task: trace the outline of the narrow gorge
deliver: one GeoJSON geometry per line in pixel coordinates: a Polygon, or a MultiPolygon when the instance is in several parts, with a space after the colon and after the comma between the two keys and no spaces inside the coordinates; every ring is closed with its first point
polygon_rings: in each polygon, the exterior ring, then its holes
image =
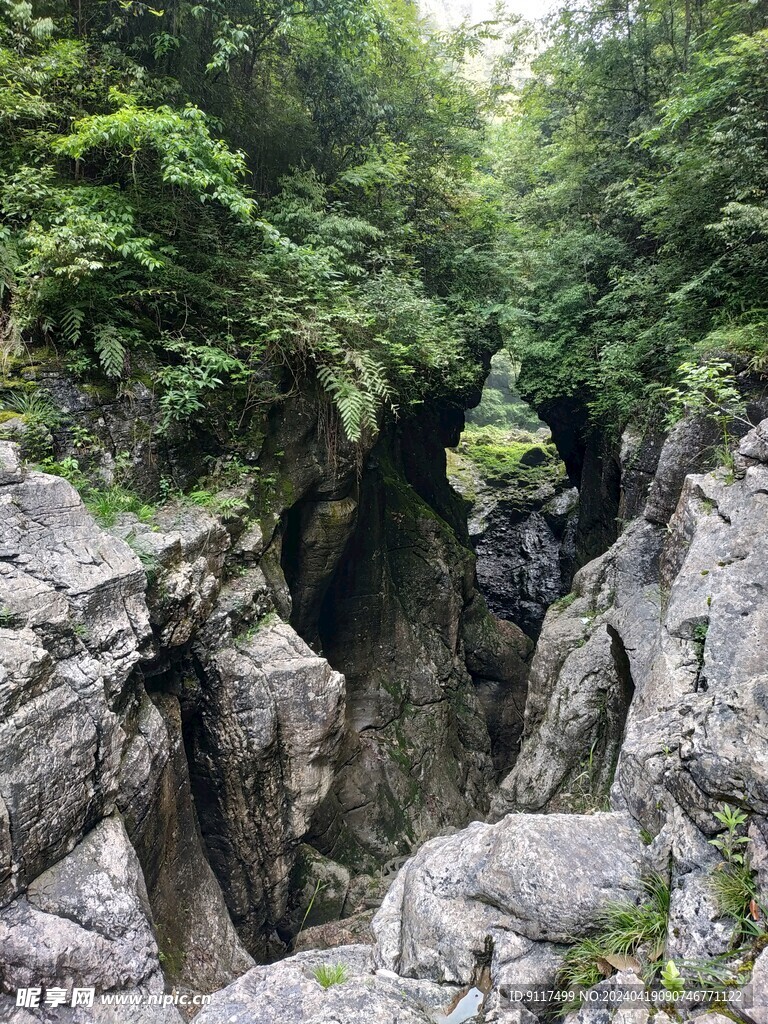
{"type": "Polygon", "coordinates": [[[768,274],[768,5],[721,2],[559,5],[546,22],[528,23],[507,10],[448,28],[402,0],[223,3],[193,7],[8,2],[0,8],[0,958],[0,1020],[15,1024],[465,1024],[768,1024],[768,333],[761,299],[768,274]]]}

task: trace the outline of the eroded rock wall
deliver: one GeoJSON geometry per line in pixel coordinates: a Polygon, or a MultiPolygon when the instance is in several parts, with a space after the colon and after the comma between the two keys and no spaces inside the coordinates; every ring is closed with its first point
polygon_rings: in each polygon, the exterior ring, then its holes
{"type": "MultiPolygon", "coordinates": [[[[106,991],[172,984],[207,992],[245,971],[253,960],[282,954],[306,908],[290,896],[297,856],[308,840],[357,869],[406,853],[445,825],[460,825],[486,810],[493,772],[487,715],[508,708],[514,690],[520,729],[528,647],[498,627],[474,588],[474,561],[442,468],[411,449],[418,442],[398,429],[384,433],[375,454],[323,437],[316,405],[300,402],[271,422],[258,450],[259,470],[241,471],[226,493],[236,511],[223,515],[173,496],[148,522],[124,513],[108,531],[98,527],[68,482],[23,467],[16,446],[3,442],[0,478],[3,742],[0,763],[0,916],[13,924],[21,963],[37,913],[30,895],[40,878],[72,856],[85,872],[88,847],[108,822],[116,823],[136,880],[112,879],[114,889],[135,892],[149,943],[143,968],[126,961],[100,973],[84,938],[74,959],[51,939],[50,956],[106,991]],[[469,666],[493,682],[495,701],[481,702],[469,666]]],[[[383,887],[365,878],[347,886],[337,909],[365,907],[365,895],[383,887]]],[[[8,993],[20,979],[8,967],[0,985],[8,993]]],[[[79,928],[101,934],[97,925],[71,911],[79,928]]]]}

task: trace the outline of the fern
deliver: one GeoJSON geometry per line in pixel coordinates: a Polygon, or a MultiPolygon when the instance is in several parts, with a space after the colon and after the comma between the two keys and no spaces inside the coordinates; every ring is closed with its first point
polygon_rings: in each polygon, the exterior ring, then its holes
{"type": "Polygon", "coordinates": [[[94,346],[104,371],[108,377],[115,378],[122,376],[125,360],[126,351],[120,331],[112,324],[105,324],[94,329],[94,346]]]}
{"type": "Polygon", "coordinates": [[[68,305],[60,319],[60,326],[64,339],[69,346],[73,347],[77,345],[80,340],[82,326],[85,316],[85,312],[83,308],[78,306],[68,305]]]}
{"type": "Polygon", "coordinates": [[[392,391],[386,379],[384,367],[369,354],[352,351],[345,354],[342,366],[334,367],[323,365],[317,368],[318,380],[335,405],[347,438],[353,442],[359,441],[366,429],[374,433],[378,430],[377,416],[379,409],[386,403],[391,401],[392,391]]]}

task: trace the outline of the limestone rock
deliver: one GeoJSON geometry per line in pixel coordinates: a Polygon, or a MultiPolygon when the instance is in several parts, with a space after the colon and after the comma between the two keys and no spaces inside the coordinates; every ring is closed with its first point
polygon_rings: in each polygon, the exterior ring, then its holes
{"type": "Polygon", "coordinates": [[[711,419],[704,417],[686,418],[674,426],[664,442],[651,486],[644,514],[649,521],[662,524],[668,522],[677,505],[684,481],[688,474],[705,471],[714,465],[714,451],[721,439],[719,426],[711,419]]]}
{"type": "Polygon", "coordinates": [[[132,736],[136,712],[148,698],[133,671],[149,641],[149,622],[144,597],[144,571],[129,546],[99,530],[75,491],[65,480],[27,471],[22,479],[0,486],[0,606],[4,615],[0,677],[0,803],[0,905],[22,890],[26,884],[67,853],[104,816],[112,812],[121,783],[121,759],[132,736]]]}
{"type": "Polygon", "coordinates": [[[152,932],[149,905],[140,866],[119,817],[106,818],[83,839],[70,854],[35,879],[25,895],[0,912],[0,948],[4,949],[0,970],[0,985],[6,992],[42,983],[69,989],[73,986],[94,986],[100,991],[141,988],[156,993],[164,991],[157,946],[152,932]]]}
{"type": "MultiPolygon", "coordinates": [[[[177,699],[167,694],[154,694],[152,705],[161,727],[156,735],[138,732],[149,748],[158,744],[167,756],[162,770],[152,775],[157,784],[145,792],[146,814],[140,819],[129,822],[130,837],[142,863],[165,975],[168,982],[194,993],[211,992],[225,985],[254,965],[243,947],[230,918],[221,889],[206,857],[192,797],[188,766],[183,744],[180,707],[177,699]]],[[[124,774],[130,775],[133,766],[127,763],[124,774]]],[[[146,778],[145,774],[138,772],[138,778],[146,778]]]]}
{"type": "Polygon", "coordinates": [[[371,926],[375,910],[365,910],[341,919],[303,929],[296,938],[293,948],[296,952],[314,950],[329,950],[344,945],[358,944],[373,945],[374,941],[371,926]]]}
{"type": "Polygon", "coordinates": [[[502,961],[521,961],[532,953],[534,942],[566,942],[591,933],[607,898],[636,897],[645,863],[642,843],[634,824],[624,815],[598,814],[590,816],[548,816],[510,815],[495,825],[475,823],[458,834],[430,841],[408,862],[390,891],[373,923],[378,963],[405,976],[428,978],[442,982],[470,983],[488,936],[503,949],[502,961]]]}
{"type": "Polygon", "coordinates": [[[183,698],[195,710],[190,735],[192,785],[201,796],[197,803],[201,826],[213,867],[221,882],[230,912],[248,950],[255,953],[264,952],[264,936],[285,914],[290,873],[296,848],[308,829],[311,816],[331,786],[344,723],[345,678],[309,648],[290,626],[275,617],[239,637],[215,636],[215,626],[197,642],[197,683],[183,698]]]}
{"type": "Polygon", "coordinates": [[[218,518],[198,507],[186,508],[180,505],[170,505],[160,511],[151,525],[130,521],[119,524],[118,530],[127,537],[141,554],[149,574],[149,604],[158,647],[167,650],[185,644],[210,615],[221,589],[225,555],[231,545],[230,534],[218,518]]]}
{"type": "Polygon", "coordinates": [[[347,868],[323,856],[311,847],[305,844],[298,848],[292,872],[290,887],[292,893],[288,912],[280,925],[280,930],[291,936],[296,935],[302,926],[310,927],[338,920],[342,915],[350,884],[350,873],[347,868]]]}
{"type": "MultiPolygon", "coordinates": [[[[214,996],[212,1003],[203,1009],[195,1019],[200,1024],[287,1024],[358,1024],[362,1021],[374,1021],[378,1024],[434,1024],[434,1008],[438,998],[450,999],[451,993],[421,984],[373,974],[370,961],[360,957],[360,947],[339,947],[322,956],[302,954],[269,967],[257,967],[214,996]],[[330,964],[343,964],[348,970],[347,980],[324,989],[313,976],[313,969],[323,962],[330,964]]],[[[368,947],[362,948],[369,957],[368,947]]]]}
{"type": "Polygon", "coordinates": [[[309,841],[329,856],[362,869],[409,851],[448,824],[461,825],[485,807],[493,776],[488,727],[464,659],[461,629],[463,612],[475,597],[473,553],[459,540],[454,530],[387,461],[386,470],[373,468],[361,483],[357,530],[349,542],[326,597],[321,636],[324,654],[347,678],[347,730],[344,757],[330,795],[316,815],[309,841]]]}
{"type": "Polygon", "coordinates": [[[0,441],[0,486],[3,486],[14,483],[20,483],[22,479],[22,470],[17,446],[7,441],[0,441]]]}
{"type": "Polygon", "coordinates": [[[748,1002],[745,1012],[746,1018],[756,1024],[768,1024],[768,950],[763,950],[754,965],[752,976],[748,992],[748,1002]]]}
{"type": "MultiPolygon", "coordinates": [[[[711,813],[726,797],[762,816],[768,811],[768,756],[761,738],[768,727],[765,665],[761,639],[768,627],[768,546],[768,466],[755,460],[735,482],[718,473],[685,478],[677,506],[666,530],[647,520],[636,520],[607,553],[581,570],[573,584],[577,597],[566,609],[551,608],[532,668],[522,751],[494,806],[497,816],[511,806],[557,809],[580,806],[573,784],[596,759],[610,772],[621,746],[613,787],[613,806],[625,808],[654,834],[677,804],[709,835],[717,829],[711,813]]],[[[754,430],[741,444],[757,453],[754,430]]],[[[674,451],[682,443],[677,433],[669,443],[674,451]]],[[[665,494],[677,493],[678,485],[667,482],[665,494]]],[[[599,779],[603,800],[609,776],[599,779]]],[[[646,514],[656,518],[659,505],[646,514]]]]}

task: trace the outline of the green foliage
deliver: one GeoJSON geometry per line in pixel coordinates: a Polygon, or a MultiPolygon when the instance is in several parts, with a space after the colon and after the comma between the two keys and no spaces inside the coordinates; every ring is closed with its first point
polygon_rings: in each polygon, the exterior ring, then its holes
{"type": "Polygon", "coordinates": [[[645,0],[626,6],[595,0],[587,5],[566,1],[550,21],[547,44],[536,60],[512,119],[498,127],[497,166],[516,226],[509,238],[514,284],[503,319],[512,347],[522,361],[521,392],[540,410],[557,400],[601,423],[621,427],[629,418],[653,416],[659,383],[711,396],[728,352],[746,355],[753,370],[763,372],[768,364],[768,337],[765,298],[768,273],[768,145],[764,128],[768,107],[768,10],[762,4],[713,0],[693,5],[682,0],[645,0]],[[675,380],[679,364],[685,363],[686,382],[675,380]],[[701,376],[696,363],[701,356],[706,361],[701,376]]]}
{"type": "Polygon", "coordinates": [[[393,412],[448,395],[459,403],[476,388],[487,354],[499,345],[500,294],[507,288],[507,269],[496,251],[505,217],[485,163],[490,91],[463,74],[463,59],[477,52],[478,35],[465,28],[454,38],[424,33],[415,8],[398,0],[318,0],[252,5],[236,0],[168,9],[82,0],[76,11],[53,0],[38,19],[28,4],[0,0],[0,123],[0,358],[4,362],[40,342],[58,351],[72,373],[116,380],[140,376],[158,390],[164,428],[194,420],[231,439],[295,389],[318,394],[332,404],[350,441],[375,432],[386,406],[393,412]]]}
{"type": "MultiPolygon", "coordinates": [[[[246,173],[245,154],[230,151],[225,142],[211,138],[208,119],[196,106],[188,105],[178,111],[166,106],[151,108],[140,107],[133,97],[113,89],[110,98],[121,105],[115,113],[85,116],[76,120],[69,135],[57,138],[52,145],[53,152],[80,161],[86,156],[98,155],[105,159],[112,173],[119,174],[123,164],[134,181],[146,170],[151,179],[158,174],[163,183],[187,190],[201,202],[214,199],[240,219],[249,219],[254,203],[244,193],[238,185],[246,173]]],[[[145,256],[151,269],[154,264],[149,256],[145,256]]]]}
{"type": "Polygon", "coordinates": [[[720,851],[723,861],[710,876],[711,887],[720,913],[731,918],[737,922],[740,935],[757,937],[765,933],[766,909],[762,904],[756,875],[749,862],[748,847],[751,841],[742,831],[748,821],[747,813],[724,803],[719,811],[714,812],[715,817],[725,828],[719,836],[709,842],[720,851]]]}
{"type": "Polygon", "coordinates": [[[743,847],[750,843],[750,838],[738,832],[749,821],[746,813],[737,808],[732,807],[726,803],[722,807],[720,811],[715,811],[714,815],[721,824],[725,826],[725,829],[718,838],[708,841],[719,850],[726,862],[730,864],[743,865],[744,861],[743,847]]]}
{"type": "Polygon", "coordinates": [[[137,494],[117,483],[104,487],[96,485],[83,470],[78,460],[70,457],[57,461],[51,456],[42,462],[39,467],[44,472],[64,478],[78,490],[87,509],[102,526],[111,527],[122,513],[132,513],[142,522],[150,521],[156,510],[154,506],[146,502],[137,494]]]}
{"type": "Polygon", "coordinates": [[[313,976],[323,989],[327,989],[333,986],[343,984],[348,978],[348,971],[347,966],[340,964],[320,964],[313,969],[313,976]]]}
{"type": "Polygon", "coordinates": [[[673,960],[668,960],[660,972],[660,979],[663,986],[669,993],[681,993],[685,990],[686,984],[684,979],[681,975],[678,968],[673,960]]]}
{"type": "MultiPolygon", "coordinates": [[[[645,955],[651,965],[655,964],[663,952],[667,933],[670,904],[670,891],[668,881],[655,872],[644,883],[646,898],[637,904],[627,901],[612,901],[606,904],[600,916],[598,933],[570,947],[565,953],[559,979],[564,986],[582,985],[591,986],[612,972],[619,963],[645,955]]],[[[637,959],[636,968],[641,965],[637,959]]]]}
{"type": "Polygon", "coordinates": [[[61,422],[61,415],[45,392],[38,390],[29,391],[9,392],[3,397],[2,402],[5,409],[23,417],[27,423],[55,427],[61,422]]]}
{"type": "Polygon", "coordinates": [[[201,508],[221,517],[225,521],[236,517],[240,513],[247,509],[247,503],[242,499],[235,496],[218,493],[203,489],[198,489],[184,495],[182,500],[201,508]]]}
{"type": "Polygon", "coordinates": [[[493,355],[490,372],[486,380],[480,404],[467,413],[467,423],[479,426],[488,426],[514,428],[533,432],[543,425],[534,411],[519,398],[516,389],[516,379],[520,367],[513,362],[510,354],[505,348],[493,355]]]}
{"type": "Polygon", "coordinates": [[[679,383],[675,386],[660,388],[657,393],[666,399],[669,408],[668,423],[672,425],[686,415],[701,415],[713,419],[725,429],[734,417],[744,415],[745,405],[736,383],[732,365],[722,359],[712,359],[702,364],[687,362],[682,364],[677,371],[679,383]]]}
{"type": "Polygon", "coordinates": [[[507,430],[496,427],[475,427],[470,424],[463,434],[457,451],[475,465],[484,479],[494,484],[513,485],[522,491],[532,490],[547,481],[555,482],[562,478],[564,470],[555,446],[536,437],[517,430],[507,430]]]}

